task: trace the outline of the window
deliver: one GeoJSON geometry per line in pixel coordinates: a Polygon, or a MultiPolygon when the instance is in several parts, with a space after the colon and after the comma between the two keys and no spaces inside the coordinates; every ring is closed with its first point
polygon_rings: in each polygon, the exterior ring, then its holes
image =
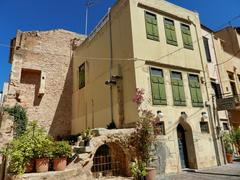
{"type": "Polygon", "coordinates": [[[225,130],[229,130],[228,123],[223,123],[223,129],[225,130]]]}
{"type": "Polygon", "coordinates": [[[159,41],[159,37],[158,28],[157,19],[156,15],[148,12],[145,12],[145,20],[146,28],[147,38],[153,40],[159,41]]]}
{"type": "Polygon", "coordinates": [[[160,121],[155,124],[154,133],[157,135],[165,135],[165,126],[163,121],[160,121]]]}
{"type": "Polygon", "coordinates": [[[209,133],[209,129],[208,122],[200,122],[200,128],[202,133],[209,133]]]}
{"type": "Polygon", "coordinates": [[[150,69],[151,73],[151,80],[152,96],[152,100],[154,105],[165,105],[167,104],[165,88],[164,82],[163,71],[159,69],[153,68],[150,69]]]}
{"type": "Polygon", "coordinates": [[[222,98],[221,87],[220,89],[220,84],[214,83],[216,82],[211,82],[211,85],[215,95],[217,99],[221,99],[222,98]]]}
{"type": "Polygon", "coordinates": [[[210,51],[209,44],[208,40],[209,42],[208,38],[204,37],[203,36],[203,40],[205,49],[206,57],[208,62],[211,62],[211,56],[210,51]]]}
{"type": "Polygon", "coordinates": [[[172,71],[171,74],[172,89],[173,95],[174,105],[179,106],[185,106],[186,104],[185,94],[184,89],[182,77],[182,74],[180,72],[176,72],[172,71]]]}
{"type": "Polygon", "coordinates": [[[190,28],[188,25],[182,24],[181,25],[181,29],[182,33],[183,43],[184,47],[188,49],[193,49],[193,45],[192,40],[190,28]]]}
{"type": "Polygon", "coordinates": [[[83,63],[79,68],[79,89],[83,88],[84,86],[85,88],[85,63],[83,63]]]}
{"type": "Polygon", "coordinates": [[[203,107],[203,102],[201,90],[199,80],[198,75],[196,75],[190,74],[189,77],[189,84],[191,96],[192,102],[193,107],[203,107]]]}
{"type": "Polygon", "coordinates": [[[165,29],[166,39],[167,43],[173,45],[177,46],[177,41],[176,34],[175,30],[174,21],[166,18],[164,20],[165,29]]]}

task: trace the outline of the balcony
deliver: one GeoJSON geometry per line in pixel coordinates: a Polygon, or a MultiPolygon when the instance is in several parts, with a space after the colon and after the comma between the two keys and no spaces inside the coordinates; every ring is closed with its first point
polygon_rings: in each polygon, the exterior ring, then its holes
{"type": "Polygon", "coordinates": [[[217,109],[218,111],[227,110],[233,110],[240,111],[240,95],[230,95],[232,96],[227,96],[222,98],[216,99],[217,109]]]}

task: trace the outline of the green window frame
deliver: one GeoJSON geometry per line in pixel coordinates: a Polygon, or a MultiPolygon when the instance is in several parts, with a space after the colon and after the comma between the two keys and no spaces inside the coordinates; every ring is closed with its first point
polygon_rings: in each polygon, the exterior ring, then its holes
{"type": "Polygon", "coordinates": [[[166,95],[165,86],[163,72],[161,69],[154,68],[150,68],[151,83],[152,97],[152,101],[153,105],[165,105],[167,104],[167,100],[166,95]]]}
{"type": "Polygon", "coordinates": [[[177,40],[175,28],[174,21],[170,19],[164,18],[164,22],[165,32],[167,45],[168,44],[177,46],[178,45],[177,40]]]}
{"type": "Polygon", "coordinates": [[[192,106],[195,107],[203,107],[203,101],[201,89],[198,75],[193,74],[189,74],[189,85],[191,96],[192,102],[192,106]]]}
{"type": "Polygon", "coordinates": [[[171,71],[171,82],[172,86],[173,100],[175,106],[186,106],[186,101],[184,87],[182,76],[181,72],[171,71]]]}
{"type": "Polygon", "coordinates": [[[190,26],[189,26],[185,24],[181,24],[181,29],[183,42],[184,48],[190,49],[193,50],[193,44],[191,34],[190,26]]]}
{"type": "Polygon", "coordinates": [[[79,67],[79,89],[83,89],[81,88],[85,87],[85,63],[84,63],[80,66],[79,67]]]}
{"type": "Polygon", "coordinates": [[[158,27],[157,18],[156,14],[153,14],[149,12],[145,11],[145,20],[146,30],[147,38],[152,40],[159,41],[159,36],[158,27]]]}

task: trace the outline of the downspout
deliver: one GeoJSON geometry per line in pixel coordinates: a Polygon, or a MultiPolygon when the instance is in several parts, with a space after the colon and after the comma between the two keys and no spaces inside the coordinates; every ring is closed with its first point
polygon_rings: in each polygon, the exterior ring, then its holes
{"type": "MultiPolygon", "coordinates": [[[[212,132],[212,136],[214,144],[215,153],[216,155],[216,160],[219,167],[221,165],[220,161],[220,157],[218,149],[217,137],[216,136],[214,126],[213,119],[212,115],[213,117],[212,111],[210,103],[209,105],[207,105],[208,114],[210,115],[209,118],[211,128],[212,132]]],[[[209,94],[207,86],[207,78],[205,72],[203,57],[202,52],[200,46],[200,40],[198,35],[197,28],[196,24],[189,18],[188,18],[190,22],[194,25],[195,29],[196,36],[198,45],[199,55],[200,53],[201,64],[203,71],[203,73],[205,81],[205,85],[207,97],[207,100],[210,101],[209,94]]]]}
{"type": "MultiPolygon", "coordinates": [[[[221,77],[220,72],[220,70],[218,65],[219,61],[218,63],[218,57],[216,52],[216,48],[213,38],[214,38],[214,34],[212,32],[211,34],[212,42],[215,56],[217,69],[218,72],[217,73],[218,77],[220,81],[221,94],[223,94],[223,86],[221,77]]],[[[227,162],[225,154],[225,150],[222,136],[217,137],[220,139],[221,149],[223,154],[224,164],[227,164],[227,162]]],[[[218,110],[217,112],[214,102],[215,104],[214,98],[212,95],[213,104],[213,108],[215,115],[216,113],[216,118],[218,126],[219,128],[220,126],[220,122],[218,114],[218,110]]],[[[225,112],[226,116],[227,116],[226,110],[225,112]]]]}
{"type": "Polygon", "coordinates": [[[111,21],[111,8],[109,8],[108,11],[109,28],[109,39],[110,55],[109,70],[109,77],[110,85],[109,83],[110,93],[110,111],[111,123],[114,123],[113,116],[113,92],[112,83],[111,83],[113,79],[112,76],[112,69],[113,63],[112,59],[113,61],[113,56],[112,41],[112,36],[111,21]]]}

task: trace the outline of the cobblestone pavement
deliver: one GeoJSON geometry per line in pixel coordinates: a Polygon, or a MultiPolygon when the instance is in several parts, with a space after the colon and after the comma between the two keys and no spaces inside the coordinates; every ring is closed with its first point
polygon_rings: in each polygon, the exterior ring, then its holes
{"type": "Polygon", "coordinates": [[[239,162],[235,162],[232,164],[226,165],[219,167],[211,168],[202,170],[198,170],[195,172],[184,172],[176,175],[172,175],[164,177],[160,177],[156,180],[240,180],[240,164],[239,162]]]}

